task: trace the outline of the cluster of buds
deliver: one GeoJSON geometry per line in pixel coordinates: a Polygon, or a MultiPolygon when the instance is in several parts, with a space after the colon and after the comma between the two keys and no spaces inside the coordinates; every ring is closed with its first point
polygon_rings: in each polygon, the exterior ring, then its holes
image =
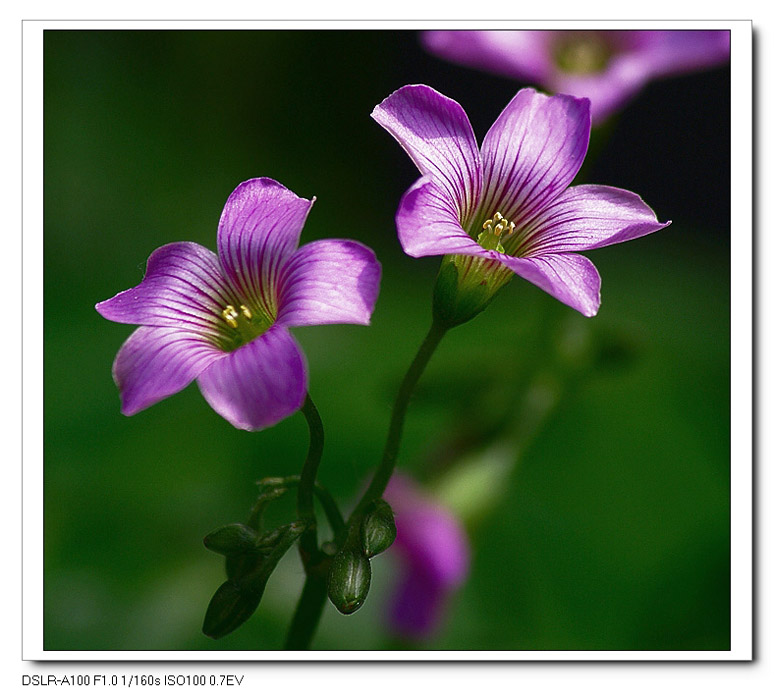
{"type": "Polygon", "coordinates": [[[383,552],[393,544],[397,533],[393,512],[388,503],[379,498],[370,505],[363,516],[359,528],[354,528],[346,542],[333,559],[328,578],[328,595],[330,600],[342,614],[351,614],[358,610],[364,603],[370,589],[371,575],[370,559],[383,552]]]}
{"type": "Polygon", "coordinates": [[[300,535],[307,529],[309,523],[298,521],[287,524],[266,532],[261,531],[261,517],[267,505],[286,493],[287,488],[269,488],[261,491],[246,524],[237,523],[226,525],[216,529],[204,538],[205,547],[224,556],[227,579],[218,589],[210,601],[203,624],[203,633],[214,639],[218,639],[236,630],[254,614],[261,600],[267,581],[281,559],[300,535]]]}
{"type": "MultiPolygon", "coordinates": [[[[309,521],[299,520],[264,532],[262,526],[263,513],[268,505],[285,494],[289,487],[297,486],[298,477],[262,479],[259,483],[260,491],[246,524],[236,523],[217,528],[204,538],[204,547],[225,557],[226,580],[212,597],[204,619],[203,632],[211,638],[218,639],[233,632],[254,614],[261,600],[267,582],[280,560],[296,540],[313,525],[309,521]]],[[[392,509],[386,501],[378,499],[367,508],[356,526],[346,531],[341,519],[329,518],[340,535],[347,534],[340,548],[335,541],[322,545],[323,570],[327,568],[327,589],[330,600],[342,614],[351,614],[362,606],[370,589],[371,574],[370,559],[384,551],[394,542],[397,532],[392,509]]]]}

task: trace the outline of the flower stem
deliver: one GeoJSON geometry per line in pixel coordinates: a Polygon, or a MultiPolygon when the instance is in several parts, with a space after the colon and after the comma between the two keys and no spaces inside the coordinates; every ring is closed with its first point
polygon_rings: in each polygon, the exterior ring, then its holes
{"type": "MultiPolygon", "coordinates": [[[[345,527],[344,520],[338,505],[329,491],[319,483],[314,484],[314,492],[318,500],[324,511],[335,536],[340,536],[342,531],[345,527]]],[[[297,475],[292,475],[284,477],[269,477],[263,479],[256,483],[265,486],[272,486],[288,488],[298,488],[301,477],[297,475]]]]}
{"type": "Polygon", "coordinates": [[[307,650],[313,637],[320,619],[327,594],[326,577],[309,573],[306,578],[303,590],[291,623],[284,646],[284,650],[307,650]]]}
{"type": "Polygon", "coordinates": [[[416,384],[441,340],[449,328],[435,320],[406,373],[401,384],[392,412],[390,424],[381,462],[368,488],[352,513],[349,520],[350,527],[355,524],[365,509],[372,501],[381,497],[393,473],[398,456],[405,418],[409,402],[416,384]]]}
{"type": "MultiPolygon", "coordinates": [[[[402,432],[409,401],[418,380],[448,328],[438,322],[434,322],[418,351],[401,384],[393,409],[390,425],[381,463],[364,495],[352,513],[347,523],[350,533],[356,530],[363,512],[370,502],[381,496],[392,475],[397,459],[402,432]]],[[[317,550],[316,533],[313,528],[302,535],[300,546],[307,576],[285,643],[285,650],[307,650],[316,630],[327,594],[327,571],[331,561],[317,550]],[[307,548],[306,539],[311,537],[313,548],[307,548]]],[[[322,452],[323,436],[321,420],[309,396],[302,408],[310,428],[310,448],[298,485],[298,517],[313,517],[313,497],[317,466],[322,452]]]]}
{"type": "Polygon", "coordinates": [[[307,421],[310,437],[309,446],[306,459],[299,479],[297,495],[297,510],[299,519],[307,520],[313,524],[301,535],[300,544],[302,554],[316,559],[319,553],[317,545],[316,522],[314,508],[314,495],[317,472],[322,454],[324,442],[324,429],[319,413],[308,393],[301,410],[307,421]]]}
{"type": "MultiPolygon", "coordinates": [[[[286,639],[285,649],[303,650],[308,648],[321,616],[327,592],[327,568],[330,560],[318,549],[316,521],[314,509],[314,493],[323,493],[323,506],[335,529],[341,517],[335,504],[326,502],[328,493],[316,487],[316,478],[324,443],[324,432],[320,415],[308,393],[301,410],[307,421],[310,437],[310,441],[307,456],[297,483],[297,505],[298,517],[309,521],[312,525],[300,536],[299,549],[306,574],[305,584],[286,639]]],[[[296,479],[290,478],[287,485],[291,485],[296,479]]]]}

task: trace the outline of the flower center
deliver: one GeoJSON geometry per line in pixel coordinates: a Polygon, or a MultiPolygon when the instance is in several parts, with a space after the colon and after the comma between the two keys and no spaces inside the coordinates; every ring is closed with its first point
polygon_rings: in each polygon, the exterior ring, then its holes
{"type": "Polygon", "coordinates": [[[240,305],[238,310],[233,305],[229,304],[221,311],[221,315],[228,327],[221,335],[219,343],[224,350],[231,351],[247,343],[263,334],[272,324],[260,314],[256,317],[246,305],[240,305]]]}
{"type": "Polygon", "coordinates": [[[504,242],[513,236],[515,225],[513,222],[509,222],[498,212],[490,219],[486,220],[483,224],[483,230],[478,236],[477,241],[483,248],[495,250],[501,253],[505,253],[503,246],[504,242]]]}
{"type": "Polygon", "coordinates": [[[554,58],[558,67],[567,73],[582,74],[588,74],[600,72],[606,68],[612,56],[611,47],[602,38],[599,34],[580,31],[574,31],[562,36],[554,47],[554,58]]]}

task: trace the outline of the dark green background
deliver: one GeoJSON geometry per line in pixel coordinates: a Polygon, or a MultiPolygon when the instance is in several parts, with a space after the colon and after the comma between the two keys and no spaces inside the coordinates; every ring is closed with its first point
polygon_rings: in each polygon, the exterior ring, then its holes
{"type": "MultiPolygon", "coordinates": [[[[279,649],[302,581],[300,560],[292,551],[276,572],[257,615],[230,637],[214,643],[199,632],[206,603],[223,578],[222,561],[200,544],[208,530],[246,517],[259,477],[298,472],[308,437],[300,414],[256,435],[236,430],[207,407],[195,385],[131,418],[122,417],[110,370],[114,355],[132,328],[102,320],[93,304],[140,282],[148,254],[165,243],[188,239],[213,248],[221,208],[236,184],[251,177],[272,176],[303,197],[318,196],[301,240],[336,236],[358,239],[375,249],[385,273],[371,327],[331,326],[297,330],[308,359],[312,391],[327,428],[327,443],[319,477],[345,503],[351,503],[380,454],[394,391],[429,323],[429,301],[438,259],[410,260],[400,249],[392,223],[399,197],[417,176],[407,156],[369,117],[372,107],[404,83],[428,83],[465,105],[479,139],[520,85],[438,60],[422,52],[415,32],[333,31],[46,31],[45,50],[45,648],[49,649],[279,649]]],[[[433,359],[412,404],[401,455],[402,466],[438,486],[466,518],[473,548],[472,575],[453,600],[440,634],[418,649],[729,649],[729,71],[723,68],[653,84],[592,140],[593,162],[584,167],[581,179],[636,190],[672,227],[644,239],[591,253],[603,277],[603,303],[598,317],[587,320],[520,279],[514,279],[484,314],[449,334],[433,359]],[[478,451],[493,447],[519,450],[516,458],[490,464],[478,451]],[[461,448],[473,451],[461,472],[461,448]]],[[[374,591],[362,610],[346,619],[328,605],[314,649],[399,649],[411,644],[388,638],[382,619],[397,563],[390,553],[374,560],[374,591]]]]}

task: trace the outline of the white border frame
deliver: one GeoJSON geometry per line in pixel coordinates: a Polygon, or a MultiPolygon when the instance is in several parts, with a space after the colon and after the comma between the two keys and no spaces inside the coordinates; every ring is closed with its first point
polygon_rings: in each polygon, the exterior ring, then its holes
{"type": "Polygon", "coordinates": [[[23,660],[218,661],[265,660],[451,660],[557,660],[561,661],[640,660],[751,660],[753,652],[753,546],[752,529],[753,429],[752,223],[752,24],[748,21],[566,21],[550,22],[370,21],[334,22],[337,27],[351,29],[490,28],[508,29],[561,29],[603,26],[607,29],[727,29],[731,31],[731,401],[731,517],[732,605],[731,650],[706,652],[576,651],[400,652],[271,652],[264,651],[190,652],[47,651],[43,649],[43,297],[43,31],[47,29],[318,29],[329,29],[335,24],[329,21],[289,21],[255,22],[213,21],[24,21],[22,27],[23,138],[22,203],[23,383],[22,426],[22,572],[23,660]]]}

